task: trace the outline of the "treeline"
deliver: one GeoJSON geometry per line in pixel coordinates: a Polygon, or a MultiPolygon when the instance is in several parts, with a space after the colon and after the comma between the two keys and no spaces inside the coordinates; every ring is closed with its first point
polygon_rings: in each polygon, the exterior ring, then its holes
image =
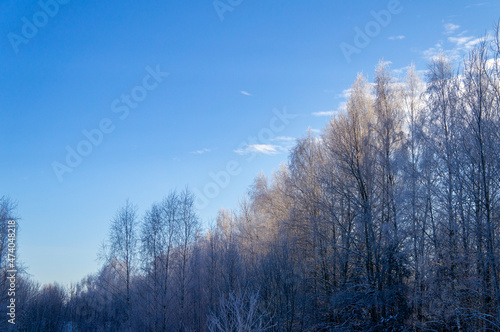
{"type": "Polygon", "coordinates": [[[379,63],[372,83],[360,74],[352,86],[345,108],[327,124],[320,136],[308,135],[298,140],[287,161],[270,179],[258,175],[237,210],[221,210],[210,230],[201,230],[191,191],[172,192],[140,216],[132,203],[127,202],[112,219],[108,239],[102,249],[103,268],[67,290],[57,285],[40,287],[28,280],[20,284],[24,301],[18,328],[28,331],[320,331],[499,331],[500,327],[500,46],[498,38],[486,38],[472,49],[458,69],[443,55],[432,60],[423,83],[412,65],[402,80],[392,75],[386,63],[379,63]]]}

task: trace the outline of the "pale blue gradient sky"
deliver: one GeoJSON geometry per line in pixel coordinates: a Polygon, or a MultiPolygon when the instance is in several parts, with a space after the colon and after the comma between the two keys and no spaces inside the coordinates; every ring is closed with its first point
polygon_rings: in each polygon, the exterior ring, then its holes
{"type": "Polygon", "coordinates": [[[236,152],[247,138],[267,128],[276,108],[298,115],[277,136],[295,138],[305,134],[308,127],[321,130],[329,116],[316,116],[337,110],[344,100],[342,95],[360,71],[371,77],[379,58],[391,62],[391,68],[398,72],[413,61],[419,70],[425,70],[428,58],[442,49],[459,58],[476,39],[492,28],[500,13],[500,3],[491,1],[401,1],[402,11],[391,19],[348,64],[340,48],[342,42],[354,45],[355,27],[364,28],[373,18],[369,12],[386,9],[389,1],[274,1],[244,0],[220,20],[211,1],[69,1],[32,36],[19,45],[17,54],[9,41],[10,32],[22,37],[23,17],[30,21],[42,9],[36,0],[1,2],[0,45],[0,97],[2,101],[0,127],[0,195],[8,195],[17,202],[21,229],[17,240],[21,256],[34,278],[42,282],[76,282],[89,273],[97,271],[96,253],[108,230],[108,223],[116,210],[128,198],[138,205],[141,213],[171,190],[188,186],[201,190],[211,179],[208,173],[222,171],[230,160],[238,161],[242,171],[199,213],[205,224],[214,218],[219,207],[235,208],[256,174],[262,171],[269,174],[286,160],[290,139],[263,142],[253,150],[275,154],[258,153],[251,162],[236,152]],[[53,162],[65,162],[67,145],[74,149],[84,138],[82,131],[95,129],[104,118],[110,119],[115,127],[71,173],[64,174],[60,183],[52,168],[53,162]],[[112,110],[113,101],[140,85],[148,73],[145,68],[158,66],[169,75],[122,121],[112,110]]]}

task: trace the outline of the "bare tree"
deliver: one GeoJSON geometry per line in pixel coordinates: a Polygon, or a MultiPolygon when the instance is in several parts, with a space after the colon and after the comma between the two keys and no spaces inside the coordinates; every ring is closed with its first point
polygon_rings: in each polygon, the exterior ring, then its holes
{"type": "Polygon", "coordinates": [[[178,277],[179,287],[178,292],[180,309],[179,307],[180,322],[179,325],[182,332],[185,328],[187,295],[188,273],[188,265],[192,249],[192,245],[198,234],[199,230],[199,221],[194,208],[194,195],[186,187],[179,195],[179,220],[178,265],[178,277]]]}
{"type": "Polygon", "coordinates": [[[130,331],[132,327],[131,306],[131,298],[132,276],[134,272],[135,264],[137,241],[137,237],[136,233],[137,227],[137,207],[127,200],[124,206],[120,208],[112,220],[109,235],[109,246],[107,254],[108,262],[114,262],[113,265],[125,283],[124,298],[126,313],[127,327],[130,331]]]}
{"type": "Polygon", "coordinates": [[[253,293],[249,294],[238,292],[230,292],[227,298],[225,297],[221,298],[219,306],[216,311],[211,313],[209,317],[208,328],[209,332],[262,332],[270,330],[273,328],[267,313],[260,308],[262,305],[259,301],[258,293],[253,293]]]}

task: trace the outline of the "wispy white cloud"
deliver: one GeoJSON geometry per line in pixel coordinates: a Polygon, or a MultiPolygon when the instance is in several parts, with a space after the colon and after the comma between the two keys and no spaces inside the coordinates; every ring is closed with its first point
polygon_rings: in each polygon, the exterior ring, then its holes
{"type": "Polygon", "coordinates": [[[438,44],[423,51],[422,52],[423,57],[428,61],[434,60],[434,59],[438,57],[438,55],[442,53],[446,53],[443,49],[439,43],[438,44]]]}
{"type": "Polygon", "coordinates": [[[465,36],[463,37],[448,37],[448,41],[457,45],[457,46],[461,46],[465,44],[472,39],[474,38],[470,36],[465,36]]]}
{"type": "Polygon", "coordinates": [[[451,35],[446,40],[440,41],[433,46],[421,52],[424,58],[429,61],[436,59],[441,53],[454,62],[458,62],[466,54],[476,45],[483,40],[492,38],[488,35],[485,37],[479,37],[467,35],[467,31],[462,31],[458,33],[459,26],[451,23],[443,24],[446,34],[451,35]]]}
{"type": "Polygon", "coordinates": [[[449,37],[448,40],[453,43],[455,43],[458,47],[462,47],[464,50],[468,50],[472,48],[477,44],[484,40],[483,36],[478,38],[470,37],[449,37]]]}
{"type": "Polygon", "coordinates": [[[467,9],[474,7],[479,7],[490,4],[487,2],[484,2],[480,3],[470,4],[464,7],[467,9]]]}
{"type": "Polygon", "coordinates": [[[326,116],[332,116],[336,114],[336,111],[324,111],[320,112],[313,112],[312,115],[317,117],[326,116]]]}
{"type": "Polygon", "coordinates": [[[258,153],[268,155],[273,155],[286,151],[286,149],[278,145],[270,144],[249,144],[251,145],[246,145],[242,148],[233,151],[236,153],[242,155],[246,155],[252,153],[258,153]]]}
{"type": "Polygon", "coordinates": [[[211,152],[211,149],[205,148],[203,149],[190,152],[192,154],[202,154],[206,153],[211,152]]]}
{"type": "Polygon", "coordinates": [[[295,141],[296,138],[287,136],[278,136],[273,139],[273,141],[295,141]]]}
{"type": "Polygon", "coordinates": [[[248,96],[252,96],[252,94],[246,91],[240,91],[241,94],[248,96]]]}
{"type": "Polygon", "coordinates": [[[338,99],[340,98],[347,99],[350,97],[351,93],[351,88],[347,89],[346,89],[342,91],[342,93],[336,95],[335,98],[338,99]]]}
{"type": "Polygon", "coordinates": [[[452,34],[457,30],[461,27],[460,26],[452,23],[446,23],[448,24],[444,24],[444,29],[446,30],[443,32],[447,35],[452,34]]]}
{"type": "Polygon", "coordinates": [[[395,36],[391,36],[387,38],[390,40],[400,40],[405,39],[405,36],[403,35],[399,35],[395,36]]]}

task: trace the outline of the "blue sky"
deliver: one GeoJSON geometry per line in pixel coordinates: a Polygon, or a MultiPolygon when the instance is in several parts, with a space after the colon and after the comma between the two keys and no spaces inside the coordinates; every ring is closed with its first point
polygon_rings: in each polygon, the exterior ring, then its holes
{"type": "Polygon", "coordinates": [[[0,45],[0,97],[2,101],[0,128],[0,195],[7,195],[18,202],[20,232],[18,236],[19,258],[37,281],[75,282],[98,269],[96,256],[100,243],[106,236],[110,219],[127,198],[137,204],[141,213],[171,190],[185,186],[202,193],[209,187],[211,197],[198,212],[205,225],[215,218],[218,207],[235,208],[255,176],[262,171],[268,175],[287,159],[287,149],[310,128],[317,132],[344,101],[344,94],[360,71],[372,77],[377,62],[384,58],[398,74],[413,61],[418,70],[425,70],[429,59],[441,51],[458,60],[500,17],[500,3],[491,1],[345,1],[272,1],[246,0],[148,1],[115,0],[101,1],[8,1],[1,2],[0,45]],[[347,60],[340,45],[349,45],[358,49],[347,60]],[[368,38],[355,40],[357,31],[371,28],[368,38]],[[378,23],[373,13],[391,13],[378,23]],[[81,155],[70,157],[71,166],[67,163],[68,150],[81,155]],[[93,141],[85,136],[84,131],[94,134],[93,141]],[[212,177],[219,173],[219,185],[212,177]]]}

